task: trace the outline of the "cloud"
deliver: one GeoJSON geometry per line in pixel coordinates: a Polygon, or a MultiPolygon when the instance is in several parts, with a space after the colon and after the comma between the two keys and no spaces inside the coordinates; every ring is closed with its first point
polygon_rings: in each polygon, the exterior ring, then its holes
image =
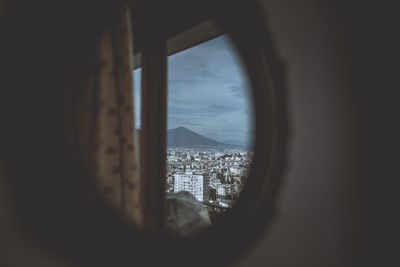
{"type": "Polygon", "coordinates": [[[238,84],[229,86],[228,89],[231,94],[239,98],[244,99],[251,100],[251,94],[252,94],[250,86],[246,83],[241,83],[243,84],[238,84]]]}
{"type": "Polygon", "coordinates": [[[207,103],[191,101],[184,100],[178,99],[171,99],[168,104],[168,112],[169,116],[183,115],[190,116],[210,116],[210,117],[218,115],[229,112],[237,111],[241,107],[237,107],[232,105],[227,105],[216,103],[207,103]]]}
{"type": "Polygon", "coordinates": [[[205,123],[201,123],[192,121],[187,121],[183,123],[186,125],[193,126],[199,126],[203,127],[207,125],[205,123]]]}
{"type": "MultiPolygon", "coordinates": [[[[230,45],[227,36],[222,36],[168,57],[168,129],[175,128],[181,126],[187,127],[201,134],[217,140],[237,140],[244,143],[249,142],[249,135],[251,124],[251,94],[248,79],[235,52],[230,45]]],[[[135,71],[135,85],[139,87],[140,79],[139,71],[135,71]]]]}

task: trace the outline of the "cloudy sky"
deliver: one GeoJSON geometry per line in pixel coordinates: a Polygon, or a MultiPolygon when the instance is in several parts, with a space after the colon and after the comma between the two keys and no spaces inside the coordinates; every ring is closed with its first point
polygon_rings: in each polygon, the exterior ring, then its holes
{"type": "MultiPolygon", "coordinates": [[[[252,107],[248,80],[234,49],[231,45],[228,37],[222,36],[168,57],[168,130],[181,126],[186,127],[198,133],[219,141],[240,144],[249,144],[249,140],[252,129],[251,121],[252,117],[252,107]]],[[[141,69],[134,71],[136,126],[140,128],[140,89],[140,81],[141,69]]]]}

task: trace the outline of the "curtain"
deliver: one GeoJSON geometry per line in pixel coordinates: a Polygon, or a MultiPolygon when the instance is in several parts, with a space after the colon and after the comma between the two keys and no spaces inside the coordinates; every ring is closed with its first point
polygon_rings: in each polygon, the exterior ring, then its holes
{"type": "Polygon", "coordinates": [[[107,28],[101,33],[96,58],[96,70],[87,74],[86,83],[81,94],[82,98],[79,112],[79,137],[85,163],[95,178],[98,189],[109,204],[127,221],[141,227],[143,220],[143,215],[140,203],[140,165],[138,161],[138,135],[135,131],[134,124],[134,108],[132,72],[133,68],[133,48],[130,12],[129,8],[124,8],[119,14],[117,20],[111,27],[107,28]]]}

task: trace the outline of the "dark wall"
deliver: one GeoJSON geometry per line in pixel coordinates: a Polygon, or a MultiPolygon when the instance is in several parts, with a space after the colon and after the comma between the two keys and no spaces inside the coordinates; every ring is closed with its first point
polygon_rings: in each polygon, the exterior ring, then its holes
{"type": "Polygon", "coordinates": [[[398,249],[398,190],[398,104],[397,90],[398,86],[398,21],[395,7],[384,1],[287,1],[264,0],[264,4],[281,53],[289,65],[289,90],[292,130],[291,155],[285,188],[281,195],[280,216],[265,239],[239,266],[395,266],[399,260],[396,256],[398,249]]]}
{"type": "Polygon", "coordinates": [[[278,51],[286,62],[288,69],[288,89],[291,138],[289,148],[289,160],[283,189],[280,195],[279,214],[274,224],[262,243],[239,266],[354,266],[355,257],[358,252],[359,218],[359,209],[357,201],[359,192],[358,145],[359,128],[357,124],[356,110],[351,78],[351,67],[347,54],[345,40],[338,26],[339,18],[334,1],[285,1],[265,0],[264,6],[270,20],[270,27],[276,40],[278,51]]]}

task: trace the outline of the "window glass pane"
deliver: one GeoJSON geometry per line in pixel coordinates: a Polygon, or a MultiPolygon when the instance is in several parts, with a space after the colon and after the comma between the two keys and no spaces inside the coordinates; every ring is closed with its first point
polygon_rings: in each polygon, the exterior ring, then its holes
{"type": "MultiPolygon", "coordinates": [[[[167,186],[167,197],[175,201],[198,202],[207,211],[211,220],[217,217],[232,206],[239,196],[250,167],[251,159],[253,129],[252,118],[252,105],[249,82],[236,52],[227,36],[221,36],[168,57],[168,111],[167,186]]],[[[194,209],[202,210],[193,204],[194,209]]]]}
{"type": "Polygon", "coordinates": [[[133,74],[133,86],[134,106],[135,126],[136,130],[140,129],[141,123],[141,72],[142,68],[138,68],[133,71],[132,76],[133,74]]]}

